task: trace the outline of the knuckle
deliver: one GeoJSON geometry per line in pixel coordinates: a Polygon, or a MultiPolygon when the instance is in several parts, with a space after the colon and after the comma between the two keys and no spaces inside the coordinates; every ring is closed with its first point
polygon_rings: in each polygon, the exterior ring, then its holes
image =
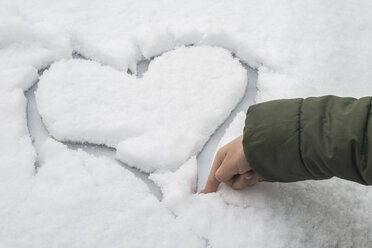
{"type": "Polygon", "coordinates": [[[215,174],[215,178],[220,182],[222,182],[223,178],[223,174],[221,170],[217,170],[215,174]]]}
{"type": "Polygon", "coordinates": [[[222,148],[219,148],[217,152],[217,156],[219,156],[219,157],[223,155],[224,151],[224,147],[220,147],[222,148]]]}

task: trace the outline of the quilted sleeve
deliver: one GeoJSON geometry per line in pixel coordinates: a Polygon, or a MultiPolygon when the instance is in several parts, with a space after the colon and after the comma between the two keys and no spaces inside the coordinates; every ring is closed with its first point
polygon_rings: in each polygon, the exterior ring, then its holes
{"type": "Polygon", "coordinates": [[[371,102],[371,96],[358,99],[333,96],[316,97],[278,100],[253,105],[248,110],[245,122],[243,144],[245,155],[253,170],[266,181],[291,182],[309,179],[326,179],[334,176],[367,185],[372,185],[372,161],[368,153],[372,151],[372,146],[368,144],[372,139],[371,102]]]}

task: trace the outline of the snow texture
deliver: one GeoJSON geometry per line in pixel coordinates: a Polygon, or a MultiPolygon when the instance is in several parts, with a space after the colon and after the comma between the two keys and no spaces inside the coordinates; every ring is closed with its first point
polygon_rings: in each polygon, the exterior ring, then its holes
{"type": "MultiPolygon", "coordinates": [[[[66,79],[81,83],[91,78],[88,74],[105,76],[109,79],[100,85],[96,78],[90,81],[92,90],[99,89],[110,96],[94,93],[97,99],[110,103],[122,95],[122,88],[138,92],[137,86],[145,82],[127,74],[128,70],[136,74],[138,61],[165,54],[155,59],[152,64],[187,48],[176,48],[188,45],[218,46],[227,49],[243,62],[258,70],[257,102],[281,98],[312,96],[328,94],[359,97],[372,94],[372,28],[371,1],[332,0],[328,1],[256,0],[186,1],[114,0],[109,2],[100,0],[1,0],[0,6],[0,245],[6,247],[173,247],[178,246],[199,247],[372,247],[371,188],[354,183],[335,179],[315,182],[311,181],[286,184],[264,183],[242,191],[234,191],[222,185],[216,194],[202,195],[194,194],[197,165],[194,156],[201,148],[213,131],[223,120],[239,98],[221,100],[232,104],[217,111],[215,119],[211,118],[206,131],[200,127],[199,133],[189,132],[193,126],[180,121],[184,134],[195,136],[183,144],[189,150],[180,152],[181,147],[170,147],[175,154],[150,156],[136,157],[128,142],[140,133],[126,133],[124,144],[113,128],[129,128],[139,132],[149,130],[144,121],[139,124],[120,122],[121,126],[116,126],[118,107],[104,113],[105,119],[98,119],[109,129],[93,130],[95,123],[90,123],[79,131],[90,133],[77,140],[108,144],[122,147],[118,157],[134,164],[148,171],[161,167],[165,170],[150,176],[163,188],[164,198],[160,204],[150,194],[144,185],[116,162],[79,152],[74,152],[50,139],[38,156],[44,160],[39,162],[27,128],[26,99],[23,93],[37,80],[37,72],[53,64],[51,70],[61,69],[64,73],[43,97],[59,99],[65,90],[61,85],[72,83],[66,79]],[[93,61],[70,60],[74,51],[93,61]],[[174,173],[165,168],[176,168],[182,162],[186,162],[174,173]],[[42,166],[36,171],[35,162],[42,166]],[[175,214],[175,219],[167,208],[175,214]]],[[[159,130],[145,133],[147,137],[137,140],[151,147],[157,143],[174,144],[169,134],[182,134],[173,123],[169,133],[164,129],[168,124],[155,117],[160,111],[148,111],[153,104],[159,104],[164,98],[144,100],[143,96],[124,93],[127,99],[121,99],[119,106],[130,106],[137,111],[141,105],[131,104],[128,99],[137,103],[139,98],[149,105],[137,113],[132,113],[137,121],[146,112],[159,130]]],[[[160,68],[148,72],[161,78],[174,75],[176,81],[181,80],[168,69],[176,65],[173,60],[169,60],[160,68]]],[[[241,133],[244,116],[240,116],[228,132],[225,137],[234,137],[241,133]]],[[[101,104],[91,116],[82,111],[85,120],[108,108],[101,104]]],[[[90,100],[88,92],[66,94],[85,97],[80,100],[90,100]]],[[[67,118],[71,113],[54,108],[53,111],[61,111],[59,118],[67,118]]],[[[160,89],[142,87],[143,93],[150,94],[160,89]]],[[[197,108],[194,116],[205,118],[197,108]]],[[[214,92],[214,88],[208,84],[205,89],[214,92]]],[[[46,111],[54,105],[47,106],[39,106],[46,111]]],[[[223,65],[218,72],[229,70],[223,65]]],[[[228,77],[241,77],[232,72],[228,77]]],[[[171,103],[177,105],[178,95],[171,103]]],[[[89,101],[90,105],[99,105],[94,101],[89,101]]]]}
{"type": "MultiPolygon", "coordinates": [[[[41,69],[47,66],[53,61],[64,57],[66,58],[71,57],[71,48],[69,40],[67,36],[57,31],[54,26],[47,23],[30,23],[20,12],[16,7],[9,5],[4,5],[4,3],[0,3],[0,65],[1,71],[7,69],[12,69],[26,67],[34,67],[37,69],[41,69]]],[[[14,76],[18,76],[15,72],[14,76]]]]}
{"type": "Polygon", "coordinates": [[[95,62],[83,60],[63,60],[54,64],[41,77],[36,94],[37,105],[44,122],[52,135],[59,140],[72,141],[80,141],[106,145],[117,149],[116,157],[123,162],[147,172],[159,169],[173,169],[201,150],[203,146],[215,129],[225,120],[244,94],[247,81],[246,69],[225,49],[202,46],[200,47],[182,47],[159,56],[150,63],[148,70],[140,80],[129,74],[120,72],[107,66],[102,66],[95,62]]]}
{"type": "Polygon", "coordinates": [[[62,144],[50,139],[44,143],[40,156],[42,165],[36,176],[24,185],[24,198],[20,198],[10,206],[2,208],[2,222],[12,224],[0,229],[0,237],[10,237],[2,240],[2,247],[8,247],[121,247],[203,247],[204,242],[177,221],[169,210],[161,206],[158,200],[151,194],[144,183],[127,170],[122,169],[118,163],[111,159],[90,155],[82,151],[72,151],[62,144]]]}
{"type": "MultiPolygon", "coordinates": [[[[153,174],[149,177],[161,187],[163,194],[163,203],[174,212],[180,221],[209,242],[212,247],[275,247],[369,247],[371,243],[369,238],[372,233],[372,211],[370,207],[370,200],[372,196],[372,190],[367,187],[359,187],[354,183],[338,179],[317,182],[311,181],[282,184],[278,183],[260,183],[256,186],[239,191],[234,190],[222,184],[217,193],[207,194],[194,194],[194,189],[197,165],[195,157],[191,159],[174,172],[160,173],[153,174]]],[[[244,124],[245,114],[241,111],[230,125],[220,143],[220,147],[240,135],[244,124]]]]}

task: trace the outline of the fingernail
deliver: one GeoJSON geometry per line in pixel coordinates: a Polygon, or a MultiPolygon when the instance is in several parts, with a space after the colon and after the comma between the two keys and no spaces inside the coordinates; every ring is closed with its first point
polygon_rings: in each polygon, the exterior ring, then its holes
{"type": "Polygon", "coordinates": [[[252,174],[251,176],[246,176],[245,178],[246,180],[250,180],[252,178],[252,174]]]}

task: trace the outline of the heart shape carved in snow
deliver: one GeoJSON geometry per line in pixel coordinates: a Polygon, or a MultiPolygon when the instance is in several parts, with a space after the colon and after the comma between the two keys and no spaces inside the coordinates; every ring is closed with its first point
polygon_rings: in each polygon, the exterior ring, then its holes
{"type": "Polygon", "coordinates": [[[143,171],[149,172],[159,169],[173,169],[201,150],[203,146],[215,129],[225,120],[244,94],[247,80],[246,71],[237,59],[232,57],[231,53],[223,48],[202,46],[182,47],[159,56],[152,61],[142,79],[116,70],[108,66],[103,66],[95,62],[80,59],[64,60],[55,63],[41,77],[36,94],[38,109],[49,132],[57,139],[64,141],[87,142],[106,145],[117,149],[116,156],[120,160],[143,171]]]}

